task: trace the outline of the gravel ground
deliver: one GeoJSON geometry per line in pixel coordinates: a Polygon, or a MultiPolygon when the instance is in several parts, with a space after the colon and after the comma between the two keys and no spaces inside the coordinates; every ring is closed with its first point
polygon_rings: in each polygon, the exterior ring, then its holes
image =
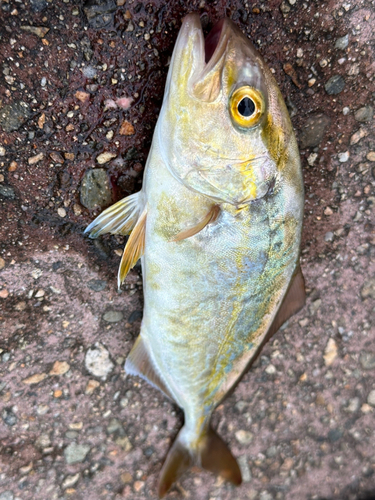
{"type": "Polygon", "coordinates": [[[374,342],[375,282],[375,135],[374,131],[375,69],[375,8],[372,0],[206,1],[155,1],[91,0],[85,4],[68,0],[3,0],[0,9],[0,500],[154,498],[160,466],[182,422],[182,413],[141,380],[124,377],[123,364],[139,330],[142,313],[142,286],[139,266],[132,271],[121,293],[117,293],[115,276],[124,242],[122,237],[107,237],[88,242],[81,231],[105,206],[138,189],[159,110],[170,56],[183,14],[198,9],[206,30],[224,14],[232,18],[251,38],[273,70],[291,112],[300,145],[306,188],[306,210],[301,263],[307,281],[308,305],[285,326],[263,350],[262,355],[231,396],[216,410],[213,422],[240,462],[245,483],[236,489],[205,472],[193,469],[172,489],[169,498],[237,500],[357,500],[375,497],[375,346],[374,342]]]}

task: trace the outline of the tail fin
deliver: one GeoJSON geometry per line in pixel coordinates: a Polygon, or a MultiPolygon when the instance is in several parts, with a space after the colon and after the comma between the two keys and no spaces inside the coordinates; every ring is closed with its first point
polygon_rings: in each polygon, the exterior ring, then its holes
{"type": "Polygon", "coordinates": [[[189,468],[194,465],[198,465],[207,470],[221,476],[235,485],[241,484],[242,480],[240,469],[236,460],[233,456],[228,447],[210,426],[208,432],[201,436],[197,443],[197,448],[190,448],[184,437],[184,428],[181,430],[169,452],[160,474],[159,483],[159,498],[163,498],[174,482],[189,468]]]}

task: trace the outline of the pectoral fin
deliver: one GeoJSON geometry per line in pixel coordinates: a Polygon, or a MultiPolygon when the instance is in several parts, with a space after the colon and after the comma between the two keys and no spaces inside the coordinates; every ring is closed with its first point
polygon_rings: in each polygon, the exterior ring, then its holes
{"type": "Polygon", "coordinates": [[[129,234],[136,224],[138,219],[142,204],[140,203],[141,192],[139,192],[126,197],[105,210],[86,228],[85,233],[90,233],[89,238],[95,238],[106,233],[126,235],[129,234]]]}
{"type": "Polygon", "coordinates": [[[170,240],[176,242],[183,240],[192,236],[198,233],[206,227],[210,223],[214,222],[218,217],[220,212],[220,208],[218,205],[214,205],[206,215],[199,223],[192,227],[186,230],[179,232],[175,237],[170,240]]]}
{"type": "Polygon", "coordinates": [[[267,340],[272,337],[273,334],[277,332],[280,327],[292,316],[300,310],[305,305],[306,295],[305,290],[304,279],[299,263],[295,272],[288,290],[281,305],[267,334],[267,340]]]}
{"type": "Polygon", "coordinates": [[[125,370],[127,374],[136,375],[144,379],[152,386],[157,388],[173,401],[174,399],[154,364],[149,354],[146,346],[140,334],[125,362],[125,370]]]}
{"type": "Polygon", "coordinates": [[[118,275],[118,286],[120,287],[130,269],[132,269],[144,252],[145,238],[145,231],[147,215],[147,208],[145,208],[142,213],[132,231],[125,247],[120,264],[118,275]]]}

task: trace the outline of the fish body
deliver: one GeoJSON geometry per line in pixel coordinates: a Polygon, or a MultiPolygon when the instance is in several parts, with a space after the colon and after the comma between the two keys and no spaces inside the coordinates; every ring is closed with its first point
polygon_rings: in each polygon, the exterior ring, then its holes
{"type": "Polygon", "coordinates": [[[303,184],[298,150],[292,127],[283,99],[269,70],[250,42],[227,18],[215,25],[205,42],[198,15],[192,14],[184,19],[175,47],[167,80],[164,99],[145,170],[142,190],[106,210],[88,228],[93,238],[106,232],[125,234],[131,233],[120,265],[119,283],[141,256],[144,290],[144,311],[140,334],[125,364],[126,373],[140,376],[159,389],[184,410],[185,423],[170,451],[161,473],[158,495],[163,496],[185,469],[195,463],[222,476],[238,485],[242,480],[237,463],[226,446],[210,427],[210,419],[213,411],[255,358],[264,343],[288,317],[301,308],[304,302],[303,279],[298,265],[304,203],[303,184]]]}

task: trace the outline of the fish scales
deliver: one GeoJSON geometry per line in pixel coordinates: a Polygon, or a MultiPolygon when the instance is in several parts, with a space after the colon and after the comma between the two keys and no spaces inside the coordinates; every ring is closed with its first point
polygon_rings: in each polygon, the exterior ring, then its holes
{"type": "Polygon", "coordinates": [[[241,474],[237,463],[227,447],[209,425],[212,412],[255,358],[264,342],[294,313],[304,305],[303,278],[298,264],[303,214],[303,185],[298,149],[285,105],[271,73],[246,37],[227,19],[220,21],[204,41],[199,16],[192,14],[185,18],[174,50],[166,85],[164,100],[147,163],[141,192],[107,209],[86,229],[94,236],[108,232],[124,234],[131,232],[120,266],[119,283],[123,280],[128,269],[141,257],[144,288],[144,311],[140,334],[125,364],[127,373],[141,376],[168,396],[184,411],[185,423],[170,451],[162,470],[159,485],[159,496],[164,496],[170,487],[187,468],[195,464],[222,476],[235,484],[241,483],[241,474]]]}

